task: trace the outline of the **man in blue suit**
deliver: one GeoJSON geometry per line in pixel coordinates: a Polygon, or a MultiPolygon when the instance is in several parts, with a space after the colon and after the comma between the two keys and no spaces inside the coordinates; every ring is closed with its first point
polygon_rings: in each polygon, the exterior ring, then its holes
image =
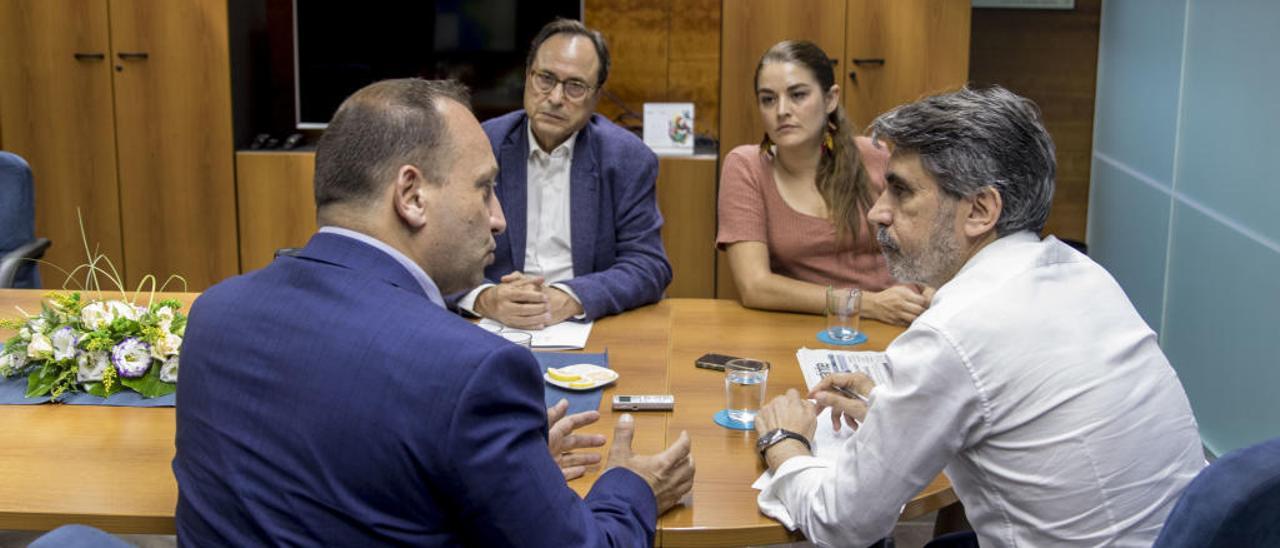
{"type": "Polygon", "coordinates": [[[528,56],[523,109],[485,122],[484,128],[500,165],[497,192],[509,218],[508,233],[498,237],[494,263],[485,270],[487,281],[456,301],[459,309],[521,328],[540,328],[569,319],[591,320],[658,301],[673,277],[661,239],[662,218],[656,205],[657,158],[638,138],[594,113],[611,61],[602,35],[577,21],[560,19],[546,25],[534,39],[528,56]]]}
{"type": "Polygon", "coordinates": [[[658,515],[675,504],[691,487],[693,468],[687,435],[657,456],[635,456],[629,447],[635,423],[627,415],[619,419],[607,467],[584,500],[565,484],[574,460],[555,461],[590,436],[569,435],[577,423],[557,421],[549,433],[540,368],[530,353],[474,326],[445,309],[441,294],[477,285],[506,221],[492,190],[497,167],[480,127],[467,108],[466,90],[448,82],[390,80],[363,88],[343,103],[320,142],[316,154],[315,192],[320,230],[298,254],[279,258],[266,268],[217,284],[193,303],[184,343],[173,469],[180,488],[175,520],[181,545],[319,545],[634,546],[652,544],[658,515]]]}

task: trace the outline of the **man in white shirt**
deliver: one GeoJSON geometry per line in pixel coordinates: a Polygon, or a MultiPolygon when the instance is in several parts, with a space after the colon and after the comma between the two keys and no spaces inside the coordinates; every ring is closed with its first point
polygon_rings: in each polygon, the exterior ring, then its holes
{"type": "Polygon", "coordinates": [[[539,329],[568,319],[591,320],[660,300],[672,276],[660,235],[662,220],[656,201],[657,158],[640,139],[594,112],[611,64],[603,36],[576,21],[560,19],[546,25],[533,40],[527,66],[523,109],[483,123],[501,170],[496,191],[509,221],[507,232],[498,238],[494,262],[485,271],[487,281],[456,300],[459,310],[495,319],[513,327],[539,329]]]}
{"type": "Polygon", "coordinates": [[[1106,270],[1053,237],[1038,238],[1049,212],[1055,171],[1054,147],[1034,103],[998,87],[934,96],[884,114],[871,125],[874,135],[893,146],[886,189],[869,214],[895,279],[938,287],[932,306],[888,347],[889,379],[874,388],[864,376],[828,378],[814,390],[817,407],[792,390],[765,406],[756,421],[762,452],[774,476],[758,497],[763,510],[821,545],[864,546],[890,533],[902,506],[940,472],[946,471],[982,546],[1151,545],[1182,490],[1205,464],[1195,421],[1180,382],[1158,346],[1156,337],[1106,270]],[[836,461],[818,460],[808,452],[818,407],[831,407],[834,415],[863,421],[855,435],[844,440],[836,461]],[[839,396],[833,387],[855,388],[870,404],[839,396]]]}

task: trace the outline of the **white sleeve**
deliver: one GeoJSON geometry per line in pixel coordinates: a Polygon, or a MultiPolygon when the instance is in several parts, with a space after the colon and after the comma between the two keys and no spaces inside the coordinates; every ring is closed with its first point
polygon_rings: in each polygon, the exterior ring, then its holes
{"type": "Polygon", "coordinates": [[[475,302],[481,292],[496,285],[491,283],[485,283],[470,291],[457,301],[456,305],[458,309],[476,317],[482,316],[474,310],[475,302]]]}
{"type": "Polygon", "coordinates": [[[945,334],[918,322],[891,344],[888,350],[889,377],[885,384],[876,388],[876,399],[858,433],[846,439],[835,460],[796,456],[780,466],[759,496],[760,509],[788,526],[798,528],[817,545],[866,546],[890,534],[903,506],[941,472],[951,460],[984,427],[987,408],[971,377],[969,365],[945,334]]]}

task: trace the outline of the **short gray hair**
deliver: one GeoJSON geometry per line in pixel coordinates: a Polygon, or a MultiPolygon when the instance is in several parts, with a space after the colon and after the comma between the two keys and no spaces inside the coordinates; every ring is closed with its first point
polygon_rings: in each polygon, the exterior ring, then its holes
{"type": "Polygon", "coordinates": [[[882,138],[894,144],[895,149],[919,154],[923,168],[934,178],[945,192],[954,197],[969,197],[988,186],[994,186],[1002,198],[1003,208],[996,225],[997,236],[1002,236],[1022,230],[1038,232],[1043,229],[1049,213],[1054,189],[1056,165],[1054,143],[1043,125],[1040,110],[1033,101],[1017,95],[999,85],[982,89],[965,88],[956,92],[937,95],[898,107],[878,117],[871,125],[872,138],[882,138]]]}

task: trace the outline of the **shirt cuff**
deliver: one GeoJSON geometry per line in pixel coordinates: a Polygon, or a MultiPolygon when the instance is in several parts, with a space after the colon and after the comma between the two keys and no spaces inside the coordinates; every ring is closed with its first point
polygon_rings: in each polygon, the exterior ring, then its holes
{"type": "Polygon", "coordinates": [[[486,283],[479,286],[469,292],[457,301],[456,306],[458,309],[474,317],[482,316],[474,310],[475,302],[481,292],[497,284],[486,283]]]}
{"type": "Polygon", "coordinates": [[[570,287],[562,283],[553,283],[549,286],[563,291],[583,308],[584,312],[574,316],[571,319],[580,321],[586,319],[585,306],[582,306],[582,301],[570,287]]]}
{"type": "Polygon", "coordinates": [[[779,521],[789,530],[797,530],[798,524],[793,515],[793,511],[804,512],[805,508],[796,508],[796,500],[809,494],[808,491],[815,486],[813,482],[806,483],[801,477],[805,471],[817,468],[821,476],[821,470],[829,468],[829,463],[812,456],[797,456],[787,460],[775,470],[765,484],[760,486],[761,491],[757,498],[758,507],[762,513],[779,521]],[[791,505],[786,504],[790,501],[791,505]]]}

